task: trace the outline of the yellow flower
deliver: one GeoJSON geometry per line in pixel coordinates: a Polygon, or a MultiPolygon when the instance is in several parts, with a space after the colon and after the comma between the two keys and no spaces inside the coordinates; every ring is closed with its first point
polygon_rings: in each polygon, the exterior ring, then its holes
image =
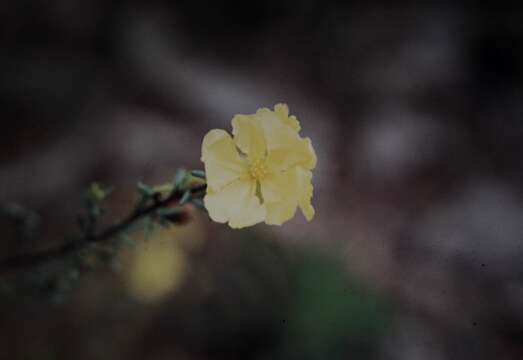
{"type": "Polygon", "coordinates": [[[202,161],[204,162],[207,181],[207,194],[203,200],[212,220],[222,223],[228,222],[232,228],[241,228],[264,221],[268,224],[280,225],[293,217],[298,206],[308,221],[314,217],[314,209],[311,204],[313,190],[311,169],[315,169],[317,158],[309,138],[303,138],[299,136],[300,125],[295,116],[290,116],[287,104],[276,104],[273,111],[266,108],[259,109],[254,115],[237,115],[232,119],[233,139],[226,131],[217,129],[209,131],[203,139],[202,148],[202,161]]]}

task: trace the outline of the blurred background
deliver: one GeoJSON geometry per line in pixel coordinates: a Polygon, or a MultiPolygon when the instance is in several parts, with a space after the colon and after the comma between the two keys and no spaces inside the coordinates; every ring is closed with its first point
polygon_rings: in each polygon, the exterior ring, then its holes
{"type": "Polygon", "coordinates": [[[313,180],[316,218],[309,224],[300,215],[280,228],[263,225],[239,231],[209,221],[203,213],[195,211],[190,224],[158,230],[146,241],[141,231],[131,234],[134,245],[124,246],[104,264],[90,268],[58,264],[0,278],[0,359],[329,359],[523,359],[523,165],[523,5],[463,5],[443,1],[415,2],[399,1],[391,6],[332,1],[188,1],[22,0],[0,2],[0,201],[3,205],[1,257],[59,244],[73,231],[85,188],[93,180],[114,186],[106,217],[115,222],[133,205],[135,182],[159,183],[171,180],[177,168],[203,168],[199,160],[202,136],[211,128],[229,129],[232,116],[285,101],[301,122],[303,136],[310,136],[319,157],[313,180]],[[40,223],[36,236],[26,232],[40,223]]]}

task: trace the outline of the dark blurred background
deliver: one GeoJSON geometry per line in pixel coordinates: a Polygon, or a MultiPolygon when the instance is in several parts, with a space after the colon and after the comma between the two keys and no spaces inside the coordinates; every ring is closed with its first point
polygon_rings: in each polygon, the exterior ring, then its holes
{"type": "Polygon", "coordinates": [[[74,228],[83,190],[94,180],[115,186],[108,216],[115,221],[132,205],[136,180],[154,183],[169,181],[177,168],[203,168],[199,160],[201,139],[210,128],[230,129],[231,116],[285,101],[301,122],[303,135],[311,137],[319,158],[313,181],[316,218],[309,224],[300,215],[282,227],[259,226],[236,232],[197,213],[190,225],[157,231],[149,241],[135,233],[136,245],[121,250],[107,265],[88,270],[65,267],[35,270],[0,279],[0,355],[1,359],[449,359],[523,359],[523,165],[523,5],[482,5],[472,2],[397,2],[389,6],[347,1],[189,1],[21,0],[0,2],[0,202],[34,209],[40,214],[38,235],[22,239],[11,218],[1,222],[4,235],[0,249],[5,256],[57,244],[74,228]]]}

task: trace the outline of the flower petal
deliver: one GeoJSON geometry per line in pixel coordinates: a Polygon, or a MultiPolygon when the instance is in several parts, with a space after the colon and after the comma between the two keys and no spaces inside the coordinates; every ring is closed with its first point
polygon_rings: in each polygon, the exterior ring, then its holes
{"type": "Polygon", "coordinates": [[[294,169],[296,170],[296,174],[298,186],[300,190],[299,197],[299,205],[301,210],[307,221],[311,221],[315,214],[315,211],[311,203],[311,201],[313,194],[312,176],[312,172],[302,167],[298,166],[294,169]]]}
{"type": "Polygon", "coordinates": [[[274,111],[282,122],[297,132],[301,131],[301,127],[296,117],[294,116],[289,116],[289,110],[287,104],[281,103],[274,105],[274,111]]]}
{"type": "Polygon", "coordinates": [[[260,127],[263,131],[266,142],[267,152],[280,147],[284,147],[293,142],[300,137],[295,130],[284,123],[276,113],[266,108],[262,108],[257,111],[255,115],[260,127]]]}
{"type": "Polygon", "coordinates": [[[249,160],[261,159],[265,157],[267,148],[265,135],[258,121],[254,115],[240,115],[242,114],[233,116],[232,121],[234,140],[239,149],[248,156],[249,160]]]}
{"type": "Polygon", "coordinates": [[[281,202],[277,203],[269,203],[265,205],[267,214],[266,217],[265,222],[270,225],[280,225],[294,217],[297,208],[296,203],[290,202],[281,202]]]}
{"type": "Polygon", "coordinates": [[[245,160],[241,158],[235,147],[233,140],[228,133],[222,130],[214,129],[207,133],[203,140],[202,147],[202,156],[201,160],[204,162],[208,188],[217,191],[228,184],[239,178],[247,172],[247,164],[245,160]]]}
{"type": "Polygon", "coordinates": [[[271,173],[264,177],[260,182],[261,193],[264,203],[279,202],[291,197],[297,199],[298,194],[296,186],[298,185],[295,171],[292,168],[290,171],[275,173],[271,173]]]}
{"type": "Polygon", "coordinates": [[[229,222],[229,226],[233,228],[240,228],[253,225],[264,220],[266,213],[265,207],[261,205],[256,193],[256,182],[244,179],[237,179],[217,192],[209,189],[204,199],[204,203],[212,220],[221,223],[229,222]]]}
{"type": "Polygon", "coordinates": [[[269,175],[261,181],[261,191],[267,213],[265,223],[280,225],[294,216],[298,205],[307,221],[311,221],[315,214],[315,211],[311,203],[313,193],[312,178],[312,172],[300,166],[295,166],[287,171],[279,173],[273,173],[269,175]]]}
{"type": "Polygon", "coordinates": [[[289,171],[277,173],[272,173],[265,177],[261,182],[261,192],[267,212],[266,219],[266,223],[276,225],[280,225],[294,216],[298,205],[299,185],[295,169],[289,171]]]}
{"type": "Polygon", "coordinates": [[[289,116],[289,109],[287,104],[283,103],[279,103],[274,106],[274,111],[280,118],[281,119],[285,118],[289,116]]]}
{"type": "Polygon", "coordinates": [[[298,165],[310,170],[315,168],[317,161],[317,157],[311,143],[310,138],[298,138],[284,146],[273,149],[269,151],[266,162],[269,168],[274,171],[284,171],[298,165]]]}
{"type": "Polygon", "coordinates": [[[268,155],[268,165],[275,171],[281,171],[286,170],[296,165],[300,165],[308,169],[312,169],[316,166],[317,158],[309,138],[301,138],[298,133],[299,127],[299,123],[296,118],[290,119],[288,116],[288,107],[284,104],[276,104],[274,112],[266,108],[259,109],[255,115],[264,131],[267,145],[268,155]]]}

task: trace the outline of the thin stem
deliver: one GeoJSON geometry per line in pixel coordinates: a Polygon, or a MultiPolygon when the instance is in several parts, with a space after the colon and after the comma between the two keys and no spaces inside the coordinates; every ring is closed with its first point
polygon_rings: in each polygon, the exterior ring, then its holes
{"type": "MultiPolygon", "coordinates": [[[[176,190],[164,199],[157,199],[149,206],[136,208],[133,212],[118,223],[105,229],[97,234],[84,237],[82,240],[69,242],[59,247],[45,250],[36,253],[19,255],[8,258],[0,262],[0,275],[8,272],[38,265],[64,257],[91,244],[103,242],[115,237],[115,236],[129,228],[134,223],[152,214],[159,209],[180,201],[186,190],[176,190]]],[[[206,184],[189,189],[191,193],[193,194],[206,190],[206,184]]]]}

